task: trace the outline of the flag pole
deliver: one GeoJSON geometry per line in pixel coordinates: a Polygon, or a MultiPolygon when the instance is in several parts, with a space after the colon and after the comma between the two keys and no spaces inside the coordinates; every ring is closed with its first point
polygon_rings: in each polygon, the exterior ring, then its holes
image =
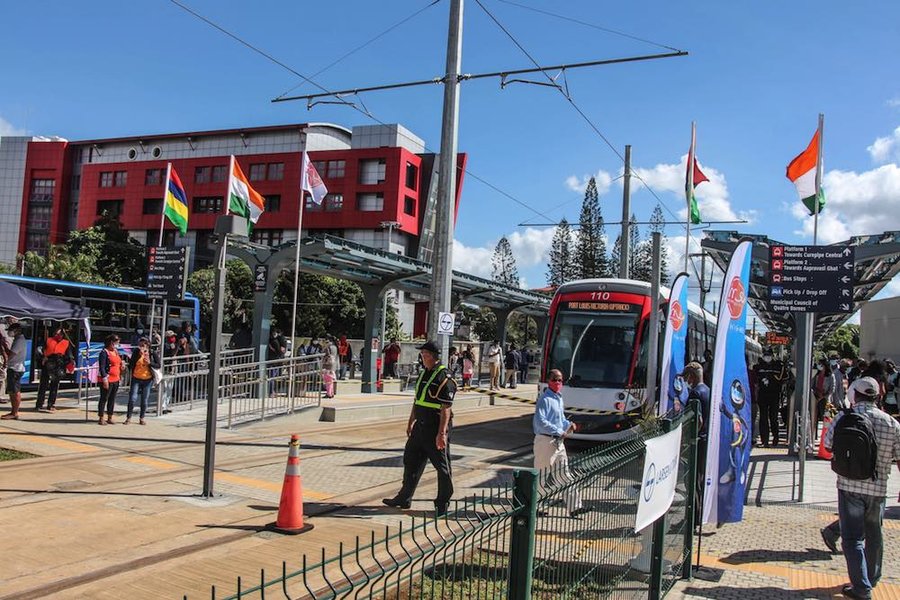
{"type": "Polygon", "coordinates": [[[813,245],[817,244],[818,217],[820,209],[820,198],[822,181],[823,167],[823,146],[824,114],[820,113],[818,117],[818,126],[817,135],[818,139],[817,160],[815,181],[814,216],[814,230],[813,245]]]}
{"type": "MultiPolygon", "coordinates": [[[[163,245],[164,236],[165,214],[165,209],[172,166],[171,162],[167,162],[166,174],[164,182],[163,196],[161,207],[161,214],[157,246],[160,247],[163,245]]],[[[156,301],[154,297],[151,301],[149,320],[149,338],[152,347],[154,330],[156,301]]],[[[164,331],[164,322],[165,316],[163,313],[160,318],[160,331],[164,331]]],[[[162,343],[160,346],[160,354],[162,351],[162,343]]]]}
{"type": "Polygon", "coordinates": [[[296,320],[298,296],[299,280],[299,273],[301,250],[301,240],[303,216],[305,205],[305,196],[308,185],[308,179],[307,172],[309,159],[306,150],[304,141],[304,149],[301,156],[301,179],[298,217],[297,236],[295,250],[295,263],[293,293],[291,329],[290,333],[291,339],[291,345],[288,392],[291,399],[293,399],[294,367],[294,356],[296,356],[296,344],[295,340],[296,328],[296,320]]]}
{"type": "Polygon", "coordinates": [[[687,207],[686,230],[686,239],[684,261],[684,271],[689,273],[689,261],[691,233],[691,203],[693,195],[694,181],[693,182],[694,170],[696,134],[696,124],[692,120],[691,129],[691,143],[689,153],[687,160],[687,171],[685,191],[687,207]]]}

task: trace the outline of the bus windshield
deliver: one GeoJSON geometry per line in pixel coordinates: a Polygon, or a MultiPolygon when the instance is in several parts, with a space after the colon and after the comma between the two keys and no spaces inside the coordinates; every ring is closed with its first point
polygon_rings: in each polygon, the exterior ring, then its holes
{"type": "Polygon", "coordinates": [[[547,363],[550,369],[559,369],[563,374],[567,385],[574,387],[609,386],[627,386],[632,359],[638,315],[634,313],[605,314],[560,310],[556,316],[547,363]]]}

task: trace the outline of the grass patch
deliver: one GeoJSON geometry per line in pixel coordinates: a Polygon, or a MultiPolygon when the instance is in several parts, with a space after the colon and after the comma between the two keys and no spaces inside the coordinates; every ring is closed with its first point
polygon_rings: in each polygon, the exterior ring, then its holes
{"type": "Polygon", "coordinates": [[[32,458],[37,457],[37,455],[25,452],[4,448],[0,448],[0,461],[8,461],[22,459],[32,458]]]}

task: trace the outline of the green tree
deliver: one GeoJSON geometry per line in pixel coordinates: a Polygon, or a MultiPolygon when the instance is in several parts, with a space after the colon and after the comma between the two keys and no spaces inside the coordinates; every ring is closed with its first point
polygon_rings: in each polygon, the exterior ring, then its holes
{"type": "Polygon", "coordinates": [[[105,283],[112,285],[120,285],[143,286],[146,278],[146,256],[145,247],[131,237],[127,231],[123,230],[117,218],[105,212],[93,226],[85,230],[77,230],[71,232],[65,245],[66,251],[73,255],[91,257],[97,274],[105,283]]]}
{"type": "MultiPolygon", "coordinates": [[[[337,336],[343,334],[356,339],[364,336],[365,305],[364,296],[358,284],[346,280],[306,273],[300,273],[298,293],[297,326],[295,335],[321,337],[328,334],[337,336]]],[[[276,284],[272,318],[274,323],[285,332],[290,332],[292,316],[294,276],[293,270],[286,270],[281,273],[276,284]]],[[[387,330],[391,331],[391,323],[389,319],[387,330]]]]}
{"type": "Polygon", "coordinates": [[[96,257],[89,254],[72,254],[62,245],[54,245],[49,247],[46,256],[31,252],[26,252],[24,259],[24,272],[26,276],[73,281],[91,284],[101,284],[106,283],[96,270],[96,257]]]}
{"type": "MultiPolygon", "coordinates": [[[[248,323],[252,321],[253,309],[253,277],[249,267],[242,261],[238,259],[232,259],[226,262],[226,279],[223,321],[223,331],[232,332],[242,323],[248,323]]],[[[187,281],[187,290],[199,299],[201,311],[201,331],[210,331],[214,306],[215,284],[215,270],[212,266],[192,272],[187,281]]]]}
{"type": "Polygon", "coordinates": [[[619,273],[621,258],[621,233],[616,238],[610,254],[609,265],[611,276],[618,277],[619,273]]]}
{"type": "Polygon", "coordinates": [[[514,287],[519,287],[519,276],[514,256],[508,239],[504,236],[499,241],[495,249],[492,259],[492,279],[503,284],[514,287]]]}
{"type": "Polygon", "coordinates": [[[585,194],[579,219],[579,229],[575,249],[575,260],[579,278],[593,278],[610,276],[605,237],[605,230],[599,202],[599,196],[594,177],[591,177],[586,187],[585,194]]]}
{"type": "Polygon", "coordinates": [[[820,344],[820,350],[826,357],[830,352],[835,352],[843,358],[857,358],[859,354],[860,338],[860,330],[859,325],[851,324],[846,324],[839,327],[820,344]]]}
{"type": "Polygon", "coordinates": [[[570,280],[575,279],[573,260],[572,238],[571,229],[567,220],[563,218],[559,223],[554,234],[549,256],[547,279],[548,285],[557,287],[570,280]]]}

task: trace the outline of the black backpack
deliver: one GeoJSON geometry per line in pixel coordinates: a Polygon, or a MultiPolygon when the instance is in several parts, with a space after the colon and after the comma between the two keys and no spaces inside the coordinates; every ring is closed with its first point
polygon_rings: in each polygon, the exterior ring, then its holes
{"type": "Polygon", "coordinates": [[[871,420],[865,415],[854,412],[849,409],[844,409],[840,418],[836,422],[832,440],[832,446],[833,458],[830,466],[834,472],[846,478],[854,480],[870,480],[877,479],[876,469],[877,447],[875,433],[871,420]]]}

